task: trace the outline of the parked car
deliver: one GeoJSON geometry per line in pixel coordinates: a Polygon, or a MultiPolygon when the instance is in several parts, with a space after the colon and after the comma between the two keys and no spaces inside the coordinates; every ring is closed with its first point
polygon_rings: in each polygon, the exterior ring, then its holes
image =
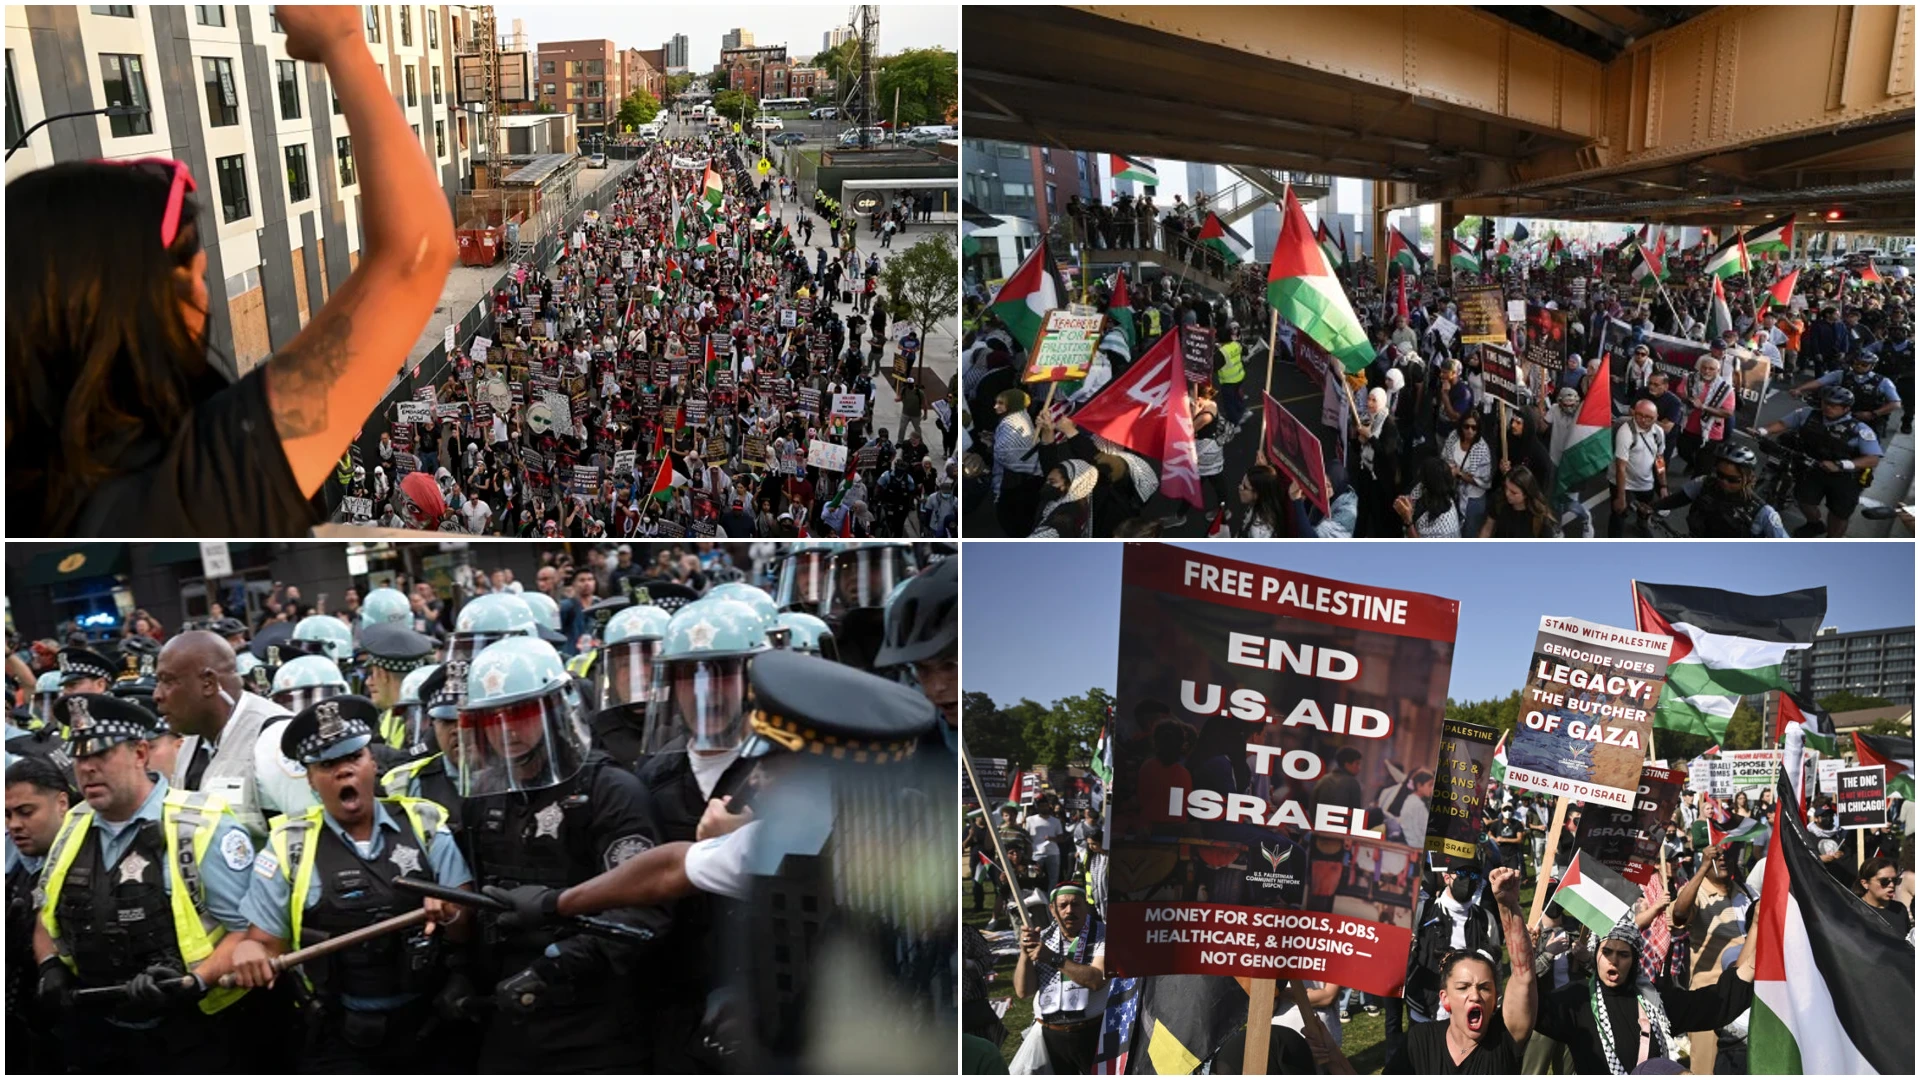
{"type": "Polygon", "coordinates": [[[808,114],[811,119],[822,120],[838,119],[840,115],[840,108],[833,106],[826,106],[810,110],[808,114]]]}
{"type": "Polygon", "coordinates": [[[752,125],[756,131],[784,131],[784,121],[777,117],[764,116],[753,120],[752,125]]]}
{"type": "MultiPolygon", "coordinates": [[[[870,145],[879,145],[889,141],[889,133],[884,127],[873,126],[865,129],[868,133],[870,145]]],[[[838,140],[841,147],[857,147],[860,142],[860,128],[851,128],[842,133],[838,140]]]]}
{"type": "Polygon", "coordinates": [[[784,131],[771,137],[768,142],[777,145],[795,145],[804,143],[808,137],[803,133],[784,131]]]}
{"type": "Polygon", "coordinates": [[[607,167],[607,159],[605,155],[600,153],[595,153],[588,156],[586,164],[588,168],[600,168],[602,169],[607,167]]]}

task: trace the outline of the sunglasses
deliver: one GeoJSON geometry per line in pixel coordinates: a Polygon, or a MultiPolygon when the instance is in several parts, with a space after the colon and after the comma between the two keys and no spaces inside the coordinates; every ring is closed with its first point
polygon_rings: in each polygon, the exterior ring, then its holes
{"type": "Polygon", "coordinates": [[[160,229],[160,238],[163,249],[170,248],[178,235],[185,194],[197,191],[197,186],[186,163],[171,159],[154,157],[125,160],[102,159],[97,163],[141,169],[167,177],[171,183],[167,202],[160,229]]]}
{"type": "Polygon", "coordinates": [[[1889,877],[1877,877],[1871,880],[1871,883],[1880,887],[1891,888],[1896,884],[1897,878],[1889,877]]]}
{"type": "Polygon", "coordinates": [[[1736,484],[1744,481],[1744,475],[1739,472],[1716,471],[1715,475],[1718,480],[1724,483],[1736,484]]]}

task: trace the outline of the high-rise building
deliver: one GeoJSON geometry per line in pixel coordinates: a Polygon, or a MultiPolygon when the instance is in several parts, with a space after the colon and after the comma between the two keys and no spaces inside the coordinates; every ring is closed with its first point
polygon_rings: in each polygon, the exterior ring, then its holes
{"type": "MultiPolygon", "coordinates": [[[[287,345],[357,264],[363,236],[361,193],[352,137],[321,66],[290,58],[270,5],[35,6],[5,9],[8,143],[47,115],[124,104],[146,107],[145,115],[72,119],[42,127],[5,164],[6,179],[62,161],[167,157],[186,163],[196,182],[197,222],[205,247],[211,296],[207,338],[215,357],[232,357],[240,374],[287,345]]],[[[455,104],[453,62],[472,26],[468,6],[365,7],[362,36],[451,200],[471,181],[469,115],[455,104]]]]}
{"type": "Polygon", "coordinates": [[[739,49],[753,47],[755,43],[753,32],[740,28],[736,28],[723,33],[722,44],[722,52],[739,49]]]}
{"type": "Polygon", "coordinates": [[[826,51],[834,48],[853,38],[856,34],[852,27],[843,25],[832,29],[823,33],[822,51],[826,51]]]}
{"type": "Polygon", "coordinates": [[[670,75],[686,74],[688,69],[688,40],[685,34],[676,34],[662,46],[665,54],[665,72],[670,75]]]}
{"type": "MultiPolygon", "coordinates": [[[[1789,651],[1782,665],[1782,678],[1797,691],[1803,684],[1802,665],[1811,662],[1813,699],[1817,700],[1842,691],[1862,696],[1882,698],[1897,705],[1914,705],[1914,627],[1842,632],[1833,627],[1822,627],[1809,649],[1789,651]]],[[[1769,695],[1766,715],[1772,716],[1773,703],[1769,695]]]]}
{"type": "Polygon", "coordinates": [[[599,133],[610,133],[618,112],[623,74],[619,53],[614,43],[607,39],[588,39],[576,41],[542,42],[537,47],[538,102],[556,110],[574,113],[581,137],[599,133]]]}

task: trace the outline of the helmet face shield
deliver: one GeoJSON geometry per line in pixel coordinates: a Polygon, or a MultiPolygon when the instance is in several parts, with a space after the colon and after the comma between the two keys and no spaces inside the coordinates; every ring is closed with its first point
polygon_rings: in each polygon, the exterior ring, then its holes
{"type": "Polygon", "coordinates": [[[511,635],[505,632],[487,631],[457,631],[450,636],[446,658],[450,661],[456,660],[470,662],[488,646],[511,635]]]}
{"type": "Polygon", "coordinates": [[[536,697],[500,705],[461,708],[451,767],[461,795],[472,797],[545,789],[564,782],[578,772],[587,751],[561,688],[536,697]]]}
{"type": "Polygon", "coordinates": [[[840,552],[833,560],[831,589],[824,614],[830,617],[858,608],[882,607],[895,585],[912,575],[907,549],[889,546],[874,548],[854,548],[840,552]]]}
{"type": "Polygon", "coordinates": [[[655,661],[662,643],[656,639],[646,640],[631,640],[603,646],[599,657],[604,666],[605,683],[603,701],[608,705],[643,705],[652,700],[655,683],[654,673],[655,661]]]}
{"type": "Polygon", "coordinates": [[[405,745],[401,748],[410,755],[421,755],[433,749],[436,744],[431,722],[424,704],[414,703],[395,707],[403,723],[405,745]]]}
{"type": "Polygon", "coordinates": [[[776,602],[781,609],[798,609],[812,611],[818,608],[827,595],[828,573],[831,557],[825,552],[808,550],[792,554],[781,562],[775,597],[776,602]]]}
{"type": "Polygon", "coordinates": [[[296,715],[317,702],[346,693],[348,688],[338,685],[317,685],[285,688],[273,692],[272,698],[277,704],[296,715]]]}
{"type": "Polygon", "coordinates": [[[58,690],[54,691],[38,692],[34,695],[32,712],[33,716],[43,722],[54,722],[54,706],[61,696],[58,690]]]}
{"type": "Polygon", "coordinates": [[[747,693],[747,656],[728,656],[667,662],[657,666],[657,696],[650,711],[644,749],[650,753],[666,751],[680,740],[684,749],[699,751],[728,751],[740,746],[745,732],[744,704],[747,693]]]}

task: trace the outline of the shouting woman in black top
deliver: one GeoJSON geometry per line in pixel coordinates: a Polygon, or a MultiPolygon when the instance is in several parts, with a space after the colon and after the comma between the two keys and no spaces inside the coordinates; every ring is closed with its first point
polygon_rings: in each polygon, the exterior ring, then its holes
{"type": "Polygon", "coordinates": [[[358,6],[288,6],[277,9],[289,57],[323,64],[352,134],[359,163],[365,238],[358,266],[281,353],[233,384],[208,358],[207,328],[210,299],[205,244],[218,226],[212,211],[193,197],[198,186],[183,163],[162,159],[63,163],[25,175],[7,186],[7,515],[10,536],[139,535],[254,536],[300,534],[319,520],[310,504],[426,326],[456,252],[449,207],[434,172],[367,47],[358,6]]]}
{"type": "Polygon", "coordinates": [[[1449,1011],[1446,1019],[1411,1024],[1405,1040],[1384,1067],[1385,1074],[1513,1074],[1521,1071],[1521,1049],[1534,1027],[1536,992],[1531,940],[1519,909],[1520,871],[1498,866],[1489,873],[1488,886],[1498,905],[1512,966],[1504,995],[1498,992],[1496,959],[1483,952],[1456,951],[1442,958],[1440,1004],[1449,1011]]]}

